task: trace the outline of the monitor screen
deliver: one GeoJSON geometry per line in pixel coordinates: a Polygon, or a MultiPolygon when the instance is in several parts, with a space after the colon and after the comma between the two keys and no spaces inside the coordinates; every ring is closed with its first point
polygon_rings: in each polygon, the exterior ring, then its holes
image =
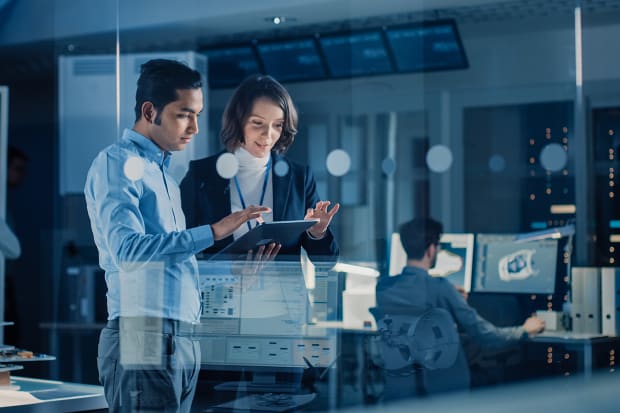
{"type": "Polygon", "coordinates": [[[468,68],[468,63],[464,50],[455,22],[451,20],[440,20],[387,28],[386,33],[388,44],[393,54],[398,71],[403,72],[430,71],[468,68]]]}
{"type": "Polygon", "coordinates": [[[304,38],[300,39],[274,42],[264,43],[258,43],[257,48],[258,52],[266,72],[281,82],[320,79],[325,78],[326,74],[324,66],[313,38],[304,38]]]}
{"type": "Polygon", "coordinates": [[[248,76],[262,72],[252,47],[248,45],[225,48],[212,49],[204,52],[208,58],[208,80],[210,88],[219,88],[236,87],[248,76]]]}
{"type": "Polygon", "coordinates": [[[344,77],[359,76],[391,73],[393,70],[384,42],[382,34],[379,30],[374,31],[345,34],[320,36],[319,40],[328,68],[330,75],[334,77],[344,77]]]}
{"type": "Polygon", "coordinates": [[[302,370],[310,364],[315,367],[329,367],[337,355],[334,331],[314,326],[316,320],[326,320],[328,301],[329,272],[314,270],[310,282],[299,262],[273,261],[256,274],[236,275],[229,262],[199,261],[202,312],[199,330],[203,367],[208,370],[218,370],[259,372],[263,378],[272,371],[276,376],[277,372],[302,370]]]}
{"type": "MultiPolygon", "coordinates": [[[[437,277],[443,277],[447,279],[455,285],[463,287],[468,293],[471,288],[471,281],[474,252],[474,234],[451,234],[447,233],[441,235],[440,244],[440,248],[435,266],[429,270],[429,275],[437,277]]],[[[392,234],[389,273],[392,275],[401,274],[402,268],[406,265],[407,257],[400,241],[400,237],[398,233],[392,234]]]]}
{"type": "Polygon", "coordinates": [[[515,234],[478,234],[476,241],[477,246],[475,271],[472,288],[474,292],[524,293],[554,294],[555,289],[558,254],[558,239],[546,239],[522,242],[515,242],[515,234]]]}

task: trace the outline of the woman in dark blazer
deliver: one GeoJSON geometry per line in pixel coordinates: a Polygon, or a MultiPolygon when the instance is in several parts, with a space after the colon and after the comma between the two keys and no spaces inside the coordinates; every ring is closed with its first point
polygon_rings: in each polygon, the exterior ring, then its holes
{"type": "MultiPolygon", "coordinates": [[[[339,203],[330,208],[330,201],[321,201],[316,189],[316,184],[310,168],[291,161],[283,155],[293,142],[297,129],[297,113],[289,94],[283,86],[270,76],[256,75],[248,78],[238,87],[229,101],[223,115],[221,140],[226,150],[213,156],[191,162],[187,174],[181,184],[182,201],[188,228],[215,222],[233,212],[251,204],[269,206],[273,211],[273,216],[262,214],[265,222],[317,218],[321,220],[304,233],[296,245],[283,245],[276,259],[299,259],[302,245],[313,262],[336,262],[339,252],[339,248],[328,226],[339,208],[339,203]],[[224,169],[234,169],[238,166],[237,174],[230,179],[222,177],[224,169]]],[[[218,241],[205,252],[207,256],[220,250],[248,231],[253,222],[241,228],[228,238],[218,241]]]]}

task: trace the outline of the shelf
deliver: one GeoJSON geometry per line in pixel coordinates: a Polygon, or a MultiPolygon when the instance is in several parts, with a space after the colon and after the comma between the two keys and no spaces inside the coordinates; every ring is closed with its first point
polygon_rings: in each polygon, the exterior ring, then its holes
{"type": "Polygon", "coordinates": [[[21,349],[13,348],[11,349],[0,350],[0,363],[20,363],[24,362],[45,361],[49,361],[54,360],[57,358],[54,356],[38,353],[34,353],[21,349]],[[30,354],[25,356],[19,353],[25,353],[30,354]]]}
{"type": "Polygon", "coordinates": [[[0,373],[4,373],[23,369],[23,366],[19,365],[1,364],[0,365],[0,373]]]}

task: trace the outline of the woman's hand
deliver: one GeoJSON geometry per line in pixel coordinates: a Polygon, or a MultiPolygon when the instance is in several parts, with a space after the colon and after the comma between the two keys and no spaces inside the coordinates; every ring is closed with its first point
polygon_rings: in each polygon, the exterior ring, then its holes
{"type": "Polygon", "coordinates": [[[331,203],[330,201],[318,201],[314,209],[309,207],[304,219],[319,219],[319,222],[312,226],[308,231],[311,236],[318,239],[323,238],[328,227],[333,217],[338,211],[340,207],[340,203],[336,203],[331,209],[328,209],[331,203]]]}

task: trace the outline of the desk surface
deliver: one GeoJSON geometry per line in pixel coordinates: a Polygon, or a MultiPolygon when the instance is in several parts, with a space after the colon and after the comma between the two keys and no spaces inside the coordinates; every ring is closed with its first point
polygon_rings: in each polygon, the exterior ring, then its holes
{"type": "Polygon", "coordinates": [[[376,334],[377,332],[376,327],[370,326],[365,327],[360,323],[346,323],[342,321],[317,321],[308,325],[313,328],[322,328],[335,330],[339,330],[345,332],[359,333],[370,334],[376,334]]]}
{"type": "Polygon", "coordinates": [[[620,337],[612,336],[607,336],[602,334],[590,333],[576,333],[568,331],[547,331],[540,334],[529,338],[531,341],[548,342],[600,342],[620,340],[620,337]]]}
{"type": "Polygon", "coordinates": [[[98,386],[28,378],[13,376],[11,380],[11,386],[0,386],[0,407],[12,407],[11,412],[56,413],[87,411],[108,408],[104,396],[103,387],[98,386]]]}

